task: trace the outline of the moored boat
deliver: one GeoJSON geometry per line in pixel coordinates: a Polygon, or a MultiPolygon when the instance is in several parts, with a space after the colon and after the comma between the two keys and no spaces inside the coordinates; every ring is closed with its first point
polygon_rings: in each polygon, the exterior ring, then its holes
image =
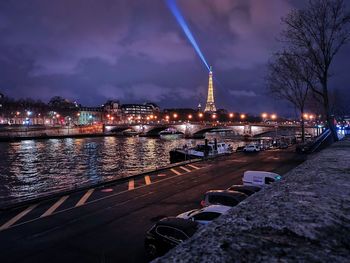
{"type": "Polygon", "coordinates": [[[190,148],[186,145],[181,148],[176,148],[170,151],[170,159],[171,163],[179,162],[194,159],[209,157],[214,157],[218,156],[232,153],[232,146],[223,142],[209,142],[206,144],[199,144],[194,147],[190,147],[190,148]]]}

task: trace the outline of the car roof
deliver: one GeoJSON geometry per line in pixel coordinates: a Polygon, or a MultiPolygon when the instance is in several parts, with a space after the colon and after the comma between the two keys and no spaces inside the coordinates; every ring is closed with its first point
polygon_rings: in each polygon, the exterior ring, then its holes
{"type": "Polygon", "coordinates": [[[209,190],[211,191],[207,191],[206,194],[213,195],[229,196],[238,197],[248,197],[245,194],[237,191],[231,190],[209,190]]]}
{"type": "Polygon", "coordinates": [[[175,217],[165,217],[156,223],[157,226],[168,226],[175,227],[181,229],[185,231],[188,229],[192,229],[197,227],[198,225],[198,223],[193,221],[175,217]]]}
{"type": "Polygon", "coordinates": [[[209,206],[208,206],[198,210],[198,212],[211,212],[222,213],[226,213],[229,209],[233,208],[232,207],[221,205],[211,205],[209,206]]]}
{"type": "Polygon", "coordinates": [[[244,174],[244,176],[263,176],[272,177],[274,178],[275,176],[279,176],[279,174],[271,172],[263,171],[245,171],[244,174]]]}
{"type": "Polygon", "coordinates": [[[233,190],[238,189],[245,189],[249,191],[257,192],[257,191],[261,190],[261,188],[257,186],[247,185],[233,185],[229,188],[233,190]]]}

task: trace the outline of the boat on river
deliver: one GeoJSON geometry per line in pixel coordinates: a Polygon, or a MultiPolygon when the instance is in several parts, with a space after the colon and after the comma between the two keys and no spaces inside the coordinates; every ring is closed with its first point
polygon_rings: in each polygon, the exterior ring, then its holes
{"type": "Polygon", "coordinates": [[[206,146],[206,144],[198,144],[194,147],[189,147],[185,145],[181,148],[176,148],[170,151],[170,162],[172,163],[184,161],[192,159],[198,159],[208,157],[215,157],[217,156],[231,154],[233,151],[232,146],[223,142],[217,142],[213,141],[215,142],[208,142],[206,146]]]}

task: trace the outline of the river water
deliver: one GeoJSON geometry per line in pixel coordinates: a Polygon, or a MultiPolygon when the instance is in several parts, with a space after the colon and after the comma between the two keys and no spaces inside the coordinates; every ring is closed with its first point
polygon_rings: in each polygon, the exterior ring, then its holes
{"type": "MultiPolygon", "coordinates": [[[[7,203],[45,195],[56,192],[132,175],[148,170],[166,166],[170,163],[169,152],[172,148],[179,147],[185,144],[196,144],[204,140],[197,140],[182,139],[174,140],[165,140],[141,137],[100,137],[95,138],[31,140],[7,143],[0,143],[0,205],[7,203]]],[[[226,139],[234,148],[244,143],[241,141],[226,139]]]]}

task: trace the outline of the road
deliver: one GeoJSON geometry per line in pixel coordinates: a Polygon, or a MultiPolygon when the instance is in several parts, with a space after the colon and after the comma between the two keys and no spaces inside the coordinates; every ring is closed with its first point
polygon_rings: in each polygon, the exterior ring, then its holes
{"type": "Polygon", "coordinates": [[[228,188],[231,184],[241,184],[242,173],[247,170],[262,170],[271,171],[283,174],[302,162],[304,158],[294,153],[292,149],[261,152],[257,154],[248,154],[238,153],[213,160],[195,163],[170,169],[149,175],[143,178],[103,188],[97,188],[14,210],[0,213],[0,262],[148,262],[143,247],[144,234],[154,222],[165,216],[173,216],[191,209],[198,208],[202,196],[207,190],[228,188]]]}

